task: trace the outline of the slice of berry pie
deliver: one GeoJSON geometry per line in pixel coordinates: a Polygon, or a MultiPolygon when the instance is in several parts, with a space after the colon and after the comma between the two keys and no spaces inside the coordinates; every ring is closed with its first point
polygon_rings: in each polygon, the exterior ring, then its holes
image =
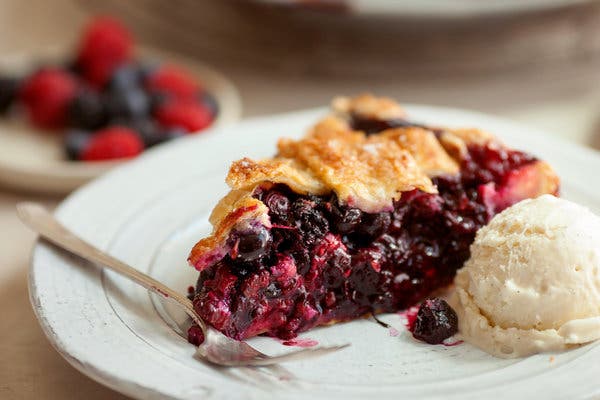
{"type": "Polygon", "coordinates": [[[259,161],[244,159],[233,163],[226,180],[232,190],[214,209],[210,219],[214,227],[213,233],[195,245],[188,260],[200,273],[193,299],[194,306],[203,319],[228,336],[239,340],[262,334],[288,339],[314,326],[350,320],[373,313],[398,311],[415,304],[436,290],[451,283],[456,271],[469,256],[469,247],[477,230],[501,210],[523,199],[558,192],[558,179],[548,164],[528,154],[507,148],[491,135],[475,129],[431,128],[410,122],[399,105],[391,100],[366,95],[353,99],[336,99],[333,103],[334,113],[320,122],[302,140],[280,139],[276,157],[259,161]]]}

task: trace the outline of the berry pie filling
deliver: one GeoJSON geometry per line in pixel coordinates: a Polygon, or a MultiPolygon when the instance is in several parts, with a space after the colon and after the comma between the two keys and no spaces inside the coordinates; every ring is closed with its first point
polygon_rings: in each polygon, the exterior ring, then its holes
{"type": "MultiPolygon", "coordinates": [[[[229,337],[240,340],[262,334],[285,339],[290,339],[315,326],[350,320],[373,313],[398,311],[416,304],[437,289],[449,285],[457,271],[469,257],[469,248],[478,229],[487,223],[496,213],[523,199],[538,194],[534,188],[536,159],[530,155],[488,144],[469,144],[460,164],[459,173],[436,175],[432,179],[438,193],[429,193],[416,189],[404,192],[393,204],[393,209],[377,213],[367,213],[340,201],[334,192],[324,195],[298,194],[285,184],[261,183],[252,193],[252,197],[263,203],[268,210],[268,220],[248,221],[230,230],[224,246],[213,254],[211,265],[201,268],[193,300],[194,308],[206,322],[229,337]]],[[[392,126],[390,122],[370,121],[354,126],[371,133],[392,126]]],[[[197,344],[199,335],[196,328],[190,335],[197,344]]]]}

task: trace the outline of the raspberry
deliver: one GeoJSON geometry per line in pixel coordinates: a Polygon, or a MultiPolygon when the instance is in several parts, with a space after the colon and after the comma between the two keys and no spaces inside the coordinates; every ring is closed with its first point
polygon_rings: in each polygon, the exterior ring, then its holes
{"type": "Polygon", "coordinates": [[[104,86],[108,81],[116,68],[130,59],[132,55],[133,39],[131,34],[123,24],[113,18],[107,17],[97,17],[86,27],[81,41],[77,61],[85,77],[89,82],[98,87],[104,86]]]}
{"type": "Polygon", "coordinates": [[[114,126],[96,132],[82,152],[80,158],[85,161],[95,161],[135,157],[143,151],[144,146],[142,141],[135,131],[124,127],[114,126]]]}
{"type": "Polygon", "coordinates": [[[212,121],[212,116],[210,110],[201,104],[195,102],[176,100],[174,101],[169,101],[157,107],[155,115],[160,124],[168,128],[179,127],[193,133],[209,126],[212,121]]]}
{"type": "Polygon", "coordinates": [[[27,109],[30,119],[34,124],[43,128],[58,128],[65,125],[67,118],[67,113],[70,101],[75,97],[77,86],[75,79],[68,73],[62,70],[56,69],[45,69],[37,72],[26,80],[20,92],[20,96],[27,109]]]}
{"type": "Polygon", "coordinates": [[[183,70],[171,65],[167,65],[162,67],[148,77],[147,84],[147,88],[152,91],[165,93],[179,99],[190,100],[197,96],[200,90],[200,86],[196,79],[183,70]]]}

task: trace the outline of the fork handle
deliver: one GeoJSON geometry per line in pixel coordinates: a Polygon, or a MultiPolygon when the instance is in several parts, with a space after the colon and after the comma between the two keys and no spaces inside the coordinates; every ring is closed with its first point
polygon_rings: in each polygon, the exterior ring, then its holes
{"type": "Polygon", "coordinates": [[[151,277],[135,269],[83,240],[64,226],[40,204],[29,202],[24,202],[17,205],[17,213],[22,222],[41,236],[56,245],[87,260],[112,270],[149,290],[178,305],[206,332],[206,325],[195,312],[191,300],[151,277]]]}

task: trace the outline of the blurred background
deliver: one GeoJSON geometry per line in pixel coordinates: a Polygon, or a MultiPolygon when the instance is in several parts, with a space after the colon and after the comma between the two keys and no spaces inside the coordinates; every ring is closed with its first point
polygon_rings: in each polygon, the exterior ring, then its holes
{"type": "MultiPolygon", "coordinates": [[[[0,61],[17,53],[38,54],[53,46],[73,43],[90,16],[99,14],[114,15],[126,24],[141,44],[210,65],[236,87],[241,97],[242,118],[326,105],[334,95],[352,95],[367,91],[393,97],[400,101],[472,109],[516,120],[563,138],[600,149],[600,1],[590,0],[243,0],[127,0],[0,0],[0,61]]],[[[0,399],[65,399],[85,397],[89,399],[121,398],[120,396],[82,376],[49,347],[31,311],[27,298],[26,272],[33,235],[21,227],[14,214],[15,203],[30,198],[54,207],[65,194],[48,196],[15,190],[0,184],[0,299],[5,326],[14,327],[0,331],[0,354],[4,355],[0,371],[0,399]]],[[[0,158],[7,157],[6,148],[0,148],[0,158]]]]}
{"type": "Polygon", "coordinates": [[[397,0],[211,1],[177,0],[166,2],[155,0],[54,0],[51,7],[42,0],[15,1],[2,0],[0,50],[3,54],[73,41],[88,14],[104,13],[121,17],[141,43],[194,57],[218,68],[236,84],[242,96],[245,117],[325,105],[334,94],[353,94],[363,91],[392,96],[402,101],[470,108],[505,116],[544,128],[550,132],[580,141],[593,141],[600,105],[600,3],[592,0],[490,0],[485,2],[468,0],[397,0]]]}

